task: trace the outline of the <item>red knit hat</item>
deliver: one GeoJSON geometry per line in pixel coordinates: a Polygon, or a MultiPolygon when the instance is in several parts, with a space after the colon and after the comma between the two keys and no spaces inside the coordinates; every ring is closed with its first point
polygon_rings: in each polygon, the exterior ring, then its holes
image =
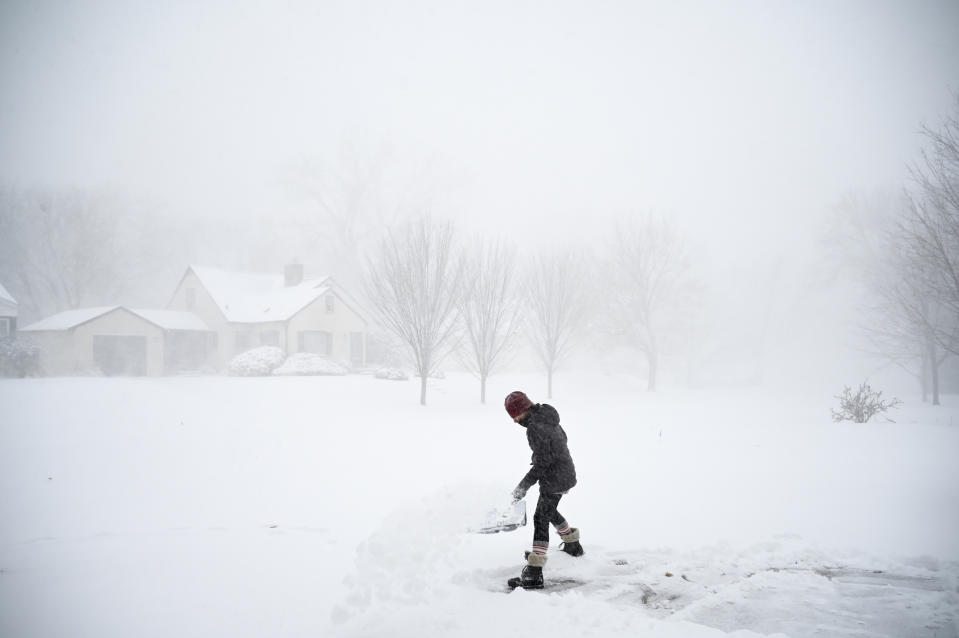
{"type": "Polygon", "coordinates": [[[526,394],[520,391],[513,391],[505,398],[505,408],[511,418],[516,418],[533,406],[533,403],[526,394]]]}

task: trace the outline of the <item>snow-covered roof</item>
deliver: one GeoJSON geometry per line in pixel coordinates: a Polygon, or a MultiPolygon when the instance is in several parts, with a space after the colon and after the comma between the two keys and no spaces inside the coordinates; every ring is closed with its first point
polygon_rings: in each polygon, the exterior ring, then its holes
{"type": "Polygon", "coordinates": [[[128,309],[121,306],[102,307],[79,309],[61,312],[24,327],[19,332],[50,331],[67,331],[118,309],[124,309],[165,330],[176,330],[209,331],[208,326],[195,314],[188,312],[161,310],[139,310],[128,309]]]}
{"type": "Polygon", "coordinates": [[[209,328],[201,318],[192,312],[166,310],[144,309],[130,309],[130,311],[163,329],[168,330],[199,331],[209,331],[209,328]]]}
{"type": "Polygon", "coordinates": [[[14,298],[0,282],[0,302],[5,302],[16,306],[18,302],[14,298]]]}
{"type": "Polygon", "coordinates": [[[121,306],[100,307],[79,309],[61,312],[29,325],[19,330],[20,332],[43,331],[63,331],[70,330],[80,325],[110,312],[121,306]]]}
{"type": "Polygon", "coordinates": [[[5,317],[16,317],[18,313],[18,303],[0,283],[0,316],[5,317]]]}
{"type": "Polygon", "coordinates": [[[331,290],[329,277],[307,279],[295,286],[286,286],[284,276],[280,274],[240,273],[205,267],[190,266],[192,270],[212,297],[228,321],[240,323],[255,323],[287,320],[311,303],[331,290]]]}

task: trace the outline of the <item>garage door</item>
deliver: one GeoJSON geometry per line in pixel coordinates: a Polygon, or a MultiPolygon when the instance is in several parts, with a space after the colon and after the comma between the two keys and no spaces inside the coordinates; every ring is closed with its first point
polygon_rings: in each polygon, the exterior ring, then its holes
{"type": "Polygon", "coordinates": [[[95,335],[93,339],[93,347],[94,361],[105,376],[142,376],[146,374],[146,336],[138,336],[95,335]]]}

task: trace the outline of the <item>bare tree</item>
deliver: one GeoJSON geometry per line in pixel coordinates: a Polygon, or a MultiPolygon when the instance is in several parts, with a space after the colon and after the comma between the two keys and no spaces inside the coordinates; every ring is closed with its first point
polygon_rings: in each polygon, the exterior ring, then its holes
{"type": "Polygon", "coordinates": [[[904,362],[914,369],[922,387],[924,400],[931,389],[933,404],[939,405],[939,369],[948,354],[959,354],[959,93],[952,111],[939,129],[923,126],[922,133],[930,147],[923,150],[920,162],[912,167],[913,187],[905,193],[905,199],[895,223],[888,225],[882,236],[881,255],[870,283],[875,301],[875,320],[867,332],[871,340],[886,357],[900,365],[904,362]]]}
{"type": "Polygon", "coordinates": [[[939,343],[948,343],[955,349],[956,325],[954,314],[944,305],[934,287],[935,269],[920,253],[912,235],[902,231],[902,226],[898,224],[887,231],[882,253],[884,257],[870,281],[873,303],[866,331],[867,336],[877,351],[888,360],[914,373],[920,382],[924,399],[931,390],[933,405],[939,405],[939,369],[950,351],[941,348],[939,343]],[[952,335],[947,340],[942,336],[951,330],[952,335]]]}
{"type": "Polygon", "coordinates": [[[923,317],[927,330],[934,334],[940,346],[955,354],[959,354],[959,343],[955,341],[956,324],[959,319],[959,92],[954,99],[953,111],[944,119],[940,129],[923,126],[922,133],[931,147],[923,151],[921,162],[912,169],[915,187],[909,196],[908,214],[899,227],[906,239],[913,260],[922,271],[924,284],[935,299],[929,308],[938,315],[940,305],[950,310],[951,321],[935,321],[935,317],[923,317]]]}
{"type": "Polygon", "coordinates": [[[587,315],[586,290],[587,278],[584,261],[570,250],[534,258],[525,285],[524,301],[529,315],[528,334],[537,355],[546,369],[548,380],[547,397],[552,398],[554,372],[569,353],[574,337],[583,325],[587,315]]]}
{"type": "Polygon", "coordinates": [[[464,261],[463,293],[460,304],[460,314],[467,342],[463,362],[480,380],[480,401],[485,404],[487,379],[497,367],[520,326],[520,311],[517,294],[515,250],[499,242],[479,242],[467,254],[464,261]]]}
{"type": "Polygon", "coordinates": [[[606,296],[605,328],[622,336],[644,354],[648,365],[647,389],[651,391],[656,389],[661,354],[666,341],[679,325],[685,321],[692,304],[693,283],[689,273],[689,266],[684,244],[678,234],[668,221],[650,215],[638,220],[618,224],[605,257],[609,260],[608,277],[609,290],[606,296]]]}
{"type": "Polygon", "coordinates": [[[421,380],[420,403],[426,405],[427,381],[449,349],[455,336],[458,304],[463,271],[461,261],[456,251],[452,224],[434,222],[430,216],[423,216],[397,233],[389,232],[375,258],[368,261],[366,289],[371,305],[383,326],[407,346],[421,380]]]}
{"type": "Polygon", "coordinates": [[[138,284],[158,270],[165,248],[168,252],[176,247],[163,245],[163,233],[145,211],[136,209],[117,194],[76,189],[18,189],[7,187],[0,190],[0,275],[21,302],[24,315],[37,318],[56,312],[88,305],[102,305],[144,301],[136,289],[138,284]]]}
{"type": "Polygon", "coordinates": [[[846,269],[860,287],[858,294],[862,295],[860,328],[866,340],[865,353],[901,368],[916,378],[921,387],[924,401],[931,392],[933,403],[939,404],[939,371],[949,352],[940,346],[940,336],[952,322],[951,314],[940,301],[933,282],[937,270],[920,248],[910,194],[884,191],[869,197],[847,195],[834,212],[833,221],[824,240],[834,261],[830,266],[835,275],[846,269]]]}

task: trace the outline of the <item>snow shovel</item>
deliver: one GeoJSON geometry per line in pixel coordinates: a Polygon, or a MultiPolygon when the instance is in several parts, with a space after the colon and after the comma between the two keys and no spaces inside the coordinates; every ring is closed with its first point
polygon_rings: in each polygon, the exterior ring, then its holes
{"type": "Polygon", "coordinates": [[[527,524],[526,505],[525,500],[518,500],[508,506],[492,509],[487,512],[485,520],[480,526],[472,531],[483,534],[489,534],[512,531],[527,524]]]}

